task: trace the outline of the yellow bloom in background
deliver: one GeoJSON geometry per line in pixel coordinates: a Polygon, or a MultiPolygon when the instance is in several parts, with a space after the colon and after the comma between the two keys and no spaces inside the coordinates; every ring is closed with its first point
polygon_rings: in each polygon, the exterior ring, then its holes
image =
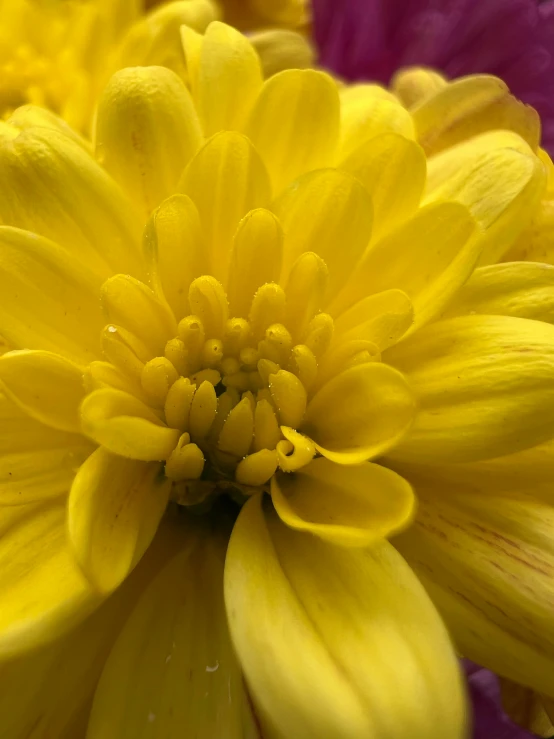
{"type": "Polygon", "coordinates": [[[179,27],[184,24],[202,33],[209,23],[225,14],[244,28],[260,28],[251,38],[260,55],[266,77],[291,66],[308,67],[313,63],[312,49],[304,36],[294,30],[306,21],[302,2],[253,2],[258,11],[242,13],[246,9],[242,0],[233,11],[214,0],[173,0],[145,10],[143,0],[1,0],[0,8],[0,116],[4,118],[20,106],[29,103],[46,108],[65,119],[69,125],[88,136],[98,97],[111,75],[118,69],[128,66],[160,64],[172,69],[186,80],[187,72],[180,39],[179,27]]]}
{"type": "Polygon", "coordinates": [[[539,263],[497,263],[536,216],[548,179],[531,131],[518,130],[518,109],[485,139],[473,139],[476,156],[458,168],[454,140],[429,160],[417,140],[417,120],[389,93],[371,85],[340,89],[330,76],[311,70],[286,70],[264,82],[261,63],[249,40],[218,21],[203,34],[182,27],[188,87],[176,73],[163,67],[137,67],[116,72],[100,99],[93,153],[57,119],[26,106],[0,125],[0,332],[15,349],[0,358],[2,456],[0,462],[1,523],[0,704],[8,736],[118,738],[142,736],[257,737],[290,737],[462,738],[468,729],[456,656],[438,612],[409,565],[416,569],[465,655],[554,697],[554,636],[551,618],[551,449],[554,436],[554,268],[539,263]]]}
{"type": "MultiPolygon", "coordinates": [[[[217,0],[222,12],[222,17],[224,21],[242,30],[250,31],[270,26],[295,29],[305,26],[310,21],[310,10],[308,0],[217,0]]],[[[169,0],[146,0],[146,6],[150,7],[163,4],[169,0]]]]}

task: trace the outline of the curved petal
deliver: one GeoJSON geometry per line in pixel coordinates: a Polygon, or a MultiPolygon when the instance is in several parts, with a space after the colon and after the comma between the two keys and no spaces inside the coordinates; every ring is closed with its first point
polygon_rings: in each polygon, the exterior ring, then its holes
{"type": "Polygon", "coordinates": [[[540,138],[540,123],[539,116],[533,108],[524,104],[511,95],[506,84],[499,78],[487,75],[474,75],[452,81],[412,111],[418,139],[429,156],[485,131],[500,129],[512,130],[526,140],[533,149],[537,149],[540,138]]]}
{"type": "Polygon", "coordinates": [[[6,353],[0,359],[0,384],[8,396],[24,411],[37,421],[60,431],[79,433],[81,429],[79,418],[79,406],[85,394],[83,383],[83,376],[81,368],[59,355],[49,352],[37,350],[20,350],[6,353]]]}
{"type": "Polygon", "coordinates": [[[248,39],[236,29],[217,20],[208,25],[202,44],[197,75],[195,94],[203,124],[205,136],[210,136],[222,130],[240,130],[244,123],[262,87],[262,74],[260,61],[248,39]]]}
{"type": "Polygon", "coordinates": [[[415,409],[413,397],[405,379],[398,371],[380,363],[374,362],[352,367],[332,379],[321,388],[309,402],[301,430],[315,442],[317,450],[328,459],[339,464],[356,464],[381,455],[400,441],[408,430],[414,417],[415,409]]]}
{"type": "Polygon", "coordinates": [[[282,473],[272,478],[271,485],[272,501],[281,520],[293,529],[314,534],[329,542],[346,546],[368,546],[401,530],[410,523],[414,510],[415,499],[410,485],[399,475],[379,465],[365,462],[359,465],[340,466],[324,458],[319,458],[292,474],[282,473]]]}
{"type": "Polygon", "coordinates": [[[520,235],[531,223],[537,210],[546,185],[546,176],[543,164],[538,157],[512,148],[489,148],[472,159],[440,184],[433,186],[433,180],[430,176],[426,202],[453,200],[466,206],[478,223],[485,231],[482,244],[483,248],[480,264],[484,265],[500,261],[520,235]]]}
{"type": "Polygon", "coordinates": [[[404,372],[418,400],[418,412],[410,432],[391,455],[400,460],[430,463],[469,462],[506,455],[541,443],[554,436],[554,326],[537,321],[501,316],[464,316],[433,324],[395,347],[387,350],[385,360],[404,372]]]}
{"type": "Polygon", "coordinates": [[[345,86],[341,92],[341,132],[339,154],[339,161],[347,157],[354,151],[369,140],[385,133],[395,133],[409,139],[415,139],[415,132],[412,116],[394,97],[375,85],[364,84],[345,86]]]}
{"type": "Polygon", "coordinates": [[[372,205],[368,194],[359,181],[349,174],[338,170],[327,169],[307,173],[285,190],[271,207],[278,217],[286,234],[282,280],[283,285],[294,263],[305,252],[313,252],[321,257],[329,268],[329,297],[333,296],[346,282],[365,251],[371,235],[372,217],[372,205]]]}
{"type": "Polygon", "coordinates": [[[466,208],[458,203],[436,203],[420,209],[413,218],[372,246],[348,283],[330,308],[330,312],[339,313],[354,302],[370,294],[392,289],[403,290],[414,304],[414,321],[409,331],[413,332],[439,314],[451,298],[470,276],[481,253],[481,241],[478,235],[475,222],[466,208]]]}
{"type": "Polygon", "coordinates": [[[78,467],[94,449],[93,445],[81,435],[57,431],[36,421],[5,396],[0,394],[0,504],[4,506],[25,504],[66,494],[69,490],[78,467]]]}
{"type": "Polygon", "coordinates": [[[72,486],[68,504],[68,529],[70,541],[77,561],[88,579],[95,588],[105,593],[114,590],[128,575],[151,542],[168,502],[171,482],[161,475],[159,464],[132,460],[116,456],[99,447],[79,469],[72,486]]]}
{"type": "Polygon", "coordinates": [[[171,70],[161,67],[132,67],[117,72],[108,83],[99,101],[95,137],[95,150],[97,159],[148,217],[151,211],[174,192],[183,169],[202,143],[202,134],[199,121],[190,95],[183,81],[171,70]]]}
{"type": "Polygon", "coordinates": [[[199,536],[184,527],[181,551],[171,559],[143,593],[115,644],[107,661],[96,692],[87,735],[88,739],[119,739],[138,736],[149,724],[160,737],[192,736],[205,738],[254,739],[258,736],[246,697],[241,673],[229,639],[222,594],[223,567],[226,538],[208,531],[199,536]]]}
{"type": "Polygon", "coordinates": [[[4,658],[20,654],[43,643],[52,641],[67,632],[93,610],[100,601],[99,596],[93,592],[79,569],[67,544],[65,523],[66,513],[64,503],[50,502],[3,508],[0,524],[0,568],[2,575],[0,594],[2,605],[0,612],[0,655],[4,658]]]}
{"type": "Polygon", "coordinates": [[[424,153],[417,143],[396,133],[386,133],[371,139],[357,148],[344,160],[340,163],[339,168],[348,171],[360,180],[370,194],[374,207],[373,241],[396,228],[414,214],[419,205],[425,185],[426,173],[426,162],[424,153]],[[410,173],[408,178],[406,172],[410,173]]]}
{"type": "Polygon", "coordinates": [[[554,266],[533,262],[513,262],[491,265],[477,269],[466,284],[461,289],[449,305],[444,317],[473,314],[501,315],[532,319],[554,324],[554,266]]]}
{"type": "Polygon", "coordinates": [[[187,315],[189,309],[188,298],[189,287],[194,279],[210,272],[203,233],[197,208],[189,197],[181,194],[176,194],[166,200],[155,210],[146,226],[144,236],[144,247],[151,286],[158,296],[166,299],[177,321],[187,315]]]}
{"type": "Polygon", "coordinates": [[[99,335],[104,323],[98,301],[100,281],[74,257],[61,247],[33,233],[3,226],[0,229],[0,325],[2,334],[14,348],[41,349],[61,354],[82,365],[99,358],[100,350],[99,335]]]}
{"type": "Polygon", "coordinates": [[[280,192],[284,186],[306,172],[331,165],[338,140],[340,119],[339,99],[336,84],[330,76],[320,71],[293,69],[284,71],[266,81],[255,104],[245,130],[263,158],[271,177],[275,193],[280,192]],[[287,110],[287,115],[283,116],[283,110],[287,110]]]}
{"type": "Polygon", "coordinates": [[[240,220],[250,211],[259,207],[267,207],[270,199],[270,187],[269,178],[262,160],[248,139],[237,132],[222,132],[212,137],[190,162],[179,184],[179,191],[188,194],[197,207],[206,239],[211,273],[225,285],[226,281],[233,239],[240,220]]]}
{"type": "Polygon", "coordinates": [[[409,735],[429,739],[446,736],[459,739],[465,735],[463,698],[458,667],[445,630],[420,585],[398,553],[386,542],[369,549],[348,549],[334,546],[285,526],[269,506],[264,509],[261,496],[255,496],[244,505],[231,537],[225,569],[225,599],[231,634],[262,722],[262,728],[278,739],[296,736],[317,737],[324,739],[402,739],[409,735]]]}
{"type": "Polygon", "coordinates": [[[272,29],[255,31],[249,34],[249,39],[260,58],[264,80],[286,69],[308,69],[314,67],[315,57],[315,52],[309,40],[301,33],[287,29],[272,29]]]}
{"type": "Polygon", "coordinates": [[[0,219],[4,224],[30,230],[48,238],[65,247],[98,275],[104,279],[114,272],[123,272],[141,276],[143,270],[139,250],[141,231],[140,219],[132,206],[118,186],[94,159],[78,144],[61,132],[41,127],[31,128],[21,131],[6,125],[0,137],[0,186],[4,195],[0,203],[0,219]]]}
{"type": "Polygon", "coordinates": [[[181,434],[181,430],[169,428],[162,423],[149,406],[133,396],[123,391],[107,388],[93,391],[86,397],[81,406],[81,419],[83,432],[99,444],[104,446],[111,452],[133,460],[139,460],[149,462],[166,460],[174,449],[181,434]]]}
{"type": "Polygon", "coordinates": [[[13,739],[33,736],[37,739],[74,739],[85,736],[90,706],[98,680],[116,637],[139,596],[159,570],[176,551],[176,539],[182,542],[182,527],[167,519],[162,522],[157,536],[146,555],[123,585],[83,622],[62,638],[25,654],[3,661],[0,665],[0,712],[2,716],[2,731],[13,739]]]}
{"type": "MultiPolygon", "coordinates": [[[[443,616],[461,652],[469,658],[499,674],[554,697],[554,623],[551,616],[554,603],[554,550],[551,531],[554,524],[554,509],[551,504],[528,497],[505,497],[499,488],[491,487],[487,495],[474,494],[469,486],[464,492],[447,495],[448,487],[445,483],[420,482],[415,475],[413,481],[419,497],[419,510],[414,526],[395,540],[395,544],[416,570],[443,616]]],[[[451,469],[451,478],[456,480],[457,466],[451,469]]]]}

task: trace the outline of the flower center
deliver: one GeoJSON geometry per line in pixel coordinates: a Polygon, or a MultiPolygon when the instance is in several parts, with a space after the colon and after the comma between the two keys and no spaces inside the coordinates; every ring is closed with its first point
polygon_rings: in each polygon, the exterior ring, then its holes
{"type": "MultiPolygon", "coordinates": [[[[357,342],[351,358],[332,348],[333,320],[329,315],[317,312],[310,280],[304,280],[300,291],[289,281],[286,291],[275,283],[262,284],[251,300],[247,318],[229,317],[228,299],[220,282],[211,276],[198,277],[190,285],[188,302],[191,312],[176,323],[171,311],[146,285],[120,274],[108,280],[103,289],[104,306],[113,322],[105,327],[102,340],[103,353],[108,362],[92,362],[86,379],[90,391],[109,385],[131,394],[152,412],[151,420],[176,432],[165,461],[165,475],[174,481],[174,499],[184,504],[197,504],[216,491],[247,495],[267,485],[277,468],[290,473],[310,462],[317,452],[303,425],[308,399],[336,370],[338,361],[344,364],[375,360],[368,348],[357,342]]],[[[320,265],[318,256],[305,253],[302,261],[320,265]]]]}

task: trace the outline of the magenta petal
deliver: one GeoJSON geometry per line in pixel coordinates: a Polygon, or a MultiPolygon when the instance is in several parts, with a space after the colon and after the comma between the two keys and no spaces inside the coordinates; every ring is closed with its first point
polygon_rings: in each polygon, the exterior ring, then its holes
{"type": "Polygon", "coordinates": [[[464,667],[468,680],[469,693],[472,703],[474,728],[473,739],[536,739],[535,735],[515,725],[504,713],[501,706],[500,690],[496,676],[492,673],[464,659],[464,667]]]}
{"type": "Polygon", "coordinates": [[[554,153],[554,0],[548,0],[539,6],[536,0],[339,0],[312,0],[315,38],[319,49],[320,64],[348,80],[374,80],[387,84],[396,70],[407,65],[433,66],[452,78],[473,73],[491,73],[504,79],[514,94],[537,109],[543,122],[543,144],[554,153]]]}

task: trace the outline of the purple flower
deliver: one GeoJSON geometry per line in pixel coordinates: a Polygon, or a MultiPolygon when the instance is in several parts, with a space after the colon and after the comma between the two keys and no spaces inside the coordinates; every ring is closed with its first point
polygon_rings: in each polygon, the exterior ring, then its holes
{"type": "Polygon", "coordinates": [[[500,690],[497,679],[494,674],[468,661],[463,661],[468,681],[468,688],[473,707],[473,716],[474,728],[473,739],[534,739],[535,735],[515,725],[504,713],[501,706],[500,690]]]}
{"type": "Polygon", "coordinates": [[[544,146],[554,152],[554,0],[539,3],[532,0],[313,0],[314,32],[320,55],[320,64],[348,80],[374,80],[387,84],[397,68],[414,65],[434,67],[451,78],[476,73],[491,73],[503,79],[516,97],[536,108],[542,118],[544,146]]]}

